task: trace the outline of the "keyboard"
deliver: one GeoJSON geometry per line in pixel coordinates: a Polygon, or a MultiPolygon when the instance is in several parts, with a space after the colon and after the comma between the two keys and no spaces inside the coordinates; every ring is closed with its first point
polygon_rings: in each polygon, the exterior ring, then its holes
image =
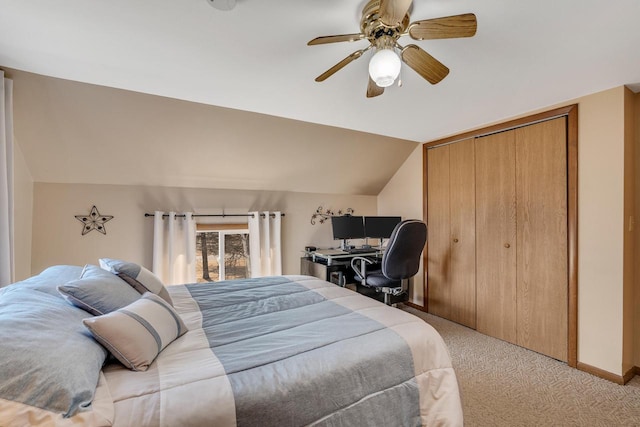
{"type": "Polygon", "coordinates": [[[350,254],[354,254],[371,253],[375,253],[377,249],[373,248],[355,248],[347,251],[350,254]]]}
{"type": "Polygon", "coordinates": [[[349,253],[339,249],[322,249],[315,251],[316,255],[323,256],[327,256],[344,255],[349,253]]]}

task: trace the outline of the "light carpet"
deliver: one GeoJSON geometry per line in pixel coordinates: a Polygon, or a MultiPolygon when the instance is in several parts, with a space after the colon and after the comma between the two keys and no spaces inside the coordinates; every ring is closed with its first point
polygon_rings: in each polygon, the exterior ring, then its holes
{"type": "Polygon", "coordinates": [[[441,334],[449,349],[460,386],[466,426],[498,427],[507,426],[640,426],[640,377],[636,376],[624,387],[570,367],[561,362],[517,346],[479,333],[471,329],[408,307],[401,308],[423,319],[441,334]]]}

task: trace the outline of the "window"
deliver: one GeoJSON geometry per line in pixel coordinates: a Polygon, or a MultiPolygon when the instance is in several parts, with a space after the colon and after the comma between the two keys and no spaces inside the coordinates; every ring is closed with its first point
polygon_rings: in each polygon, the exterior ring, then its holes
{"type": "Polygon", "coordinates": [[[247,224],[197,224],[196,245],[196,276],[199,283],[246,278],[251,277],[249,258],[249,233],[247,224]]]}

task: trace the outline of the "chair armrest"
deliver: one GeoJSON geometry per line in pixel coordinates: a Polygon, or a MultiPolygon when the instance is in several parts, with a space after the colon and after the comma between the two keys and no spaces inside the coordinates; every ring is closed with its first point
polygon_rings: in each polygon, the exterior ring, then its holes
{"type": "Polygon", "coordinates": [[[365,257],[353,257],[351,260],[351,267],[359,277],[360,277],[364,280],[366,277],[366,265],[375,263],[373,261],[365,257]],[[358,262],[360,263],[360,267],[357,266],[358,262]]]}

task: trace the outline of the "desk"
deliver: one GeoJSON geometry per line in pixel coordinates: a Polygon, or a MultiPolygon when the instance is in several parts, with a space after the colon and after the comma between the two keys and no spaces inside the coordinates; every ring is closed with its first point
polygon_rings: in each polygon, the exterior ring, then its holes
{"type": "Polygon", "coordinates": [[[311,253],[312,262],[326,263],[326,265],[330,266],[337,262],[346,262],[350,263],[352,258],[357,257],[382,257],[382,251],[374,248],[364,250],[359,250],[356,252],[351,253],[338,249],[320,249],[311,253]]]}
{"type": "Polygon", "coordinates": [[[347,283],[353,283],[354,272],[350,267],[351,260],[355,257],[369,257],[382,258],[382,251],[374,248],[367,251],[362,251],[358,253],[350,253],[345,251],[332,249],[319,249],[315,252],[307,253],[306,256],[301,258],[300,273],[304,275],[309,275],[343,286],[347,283]]]}

